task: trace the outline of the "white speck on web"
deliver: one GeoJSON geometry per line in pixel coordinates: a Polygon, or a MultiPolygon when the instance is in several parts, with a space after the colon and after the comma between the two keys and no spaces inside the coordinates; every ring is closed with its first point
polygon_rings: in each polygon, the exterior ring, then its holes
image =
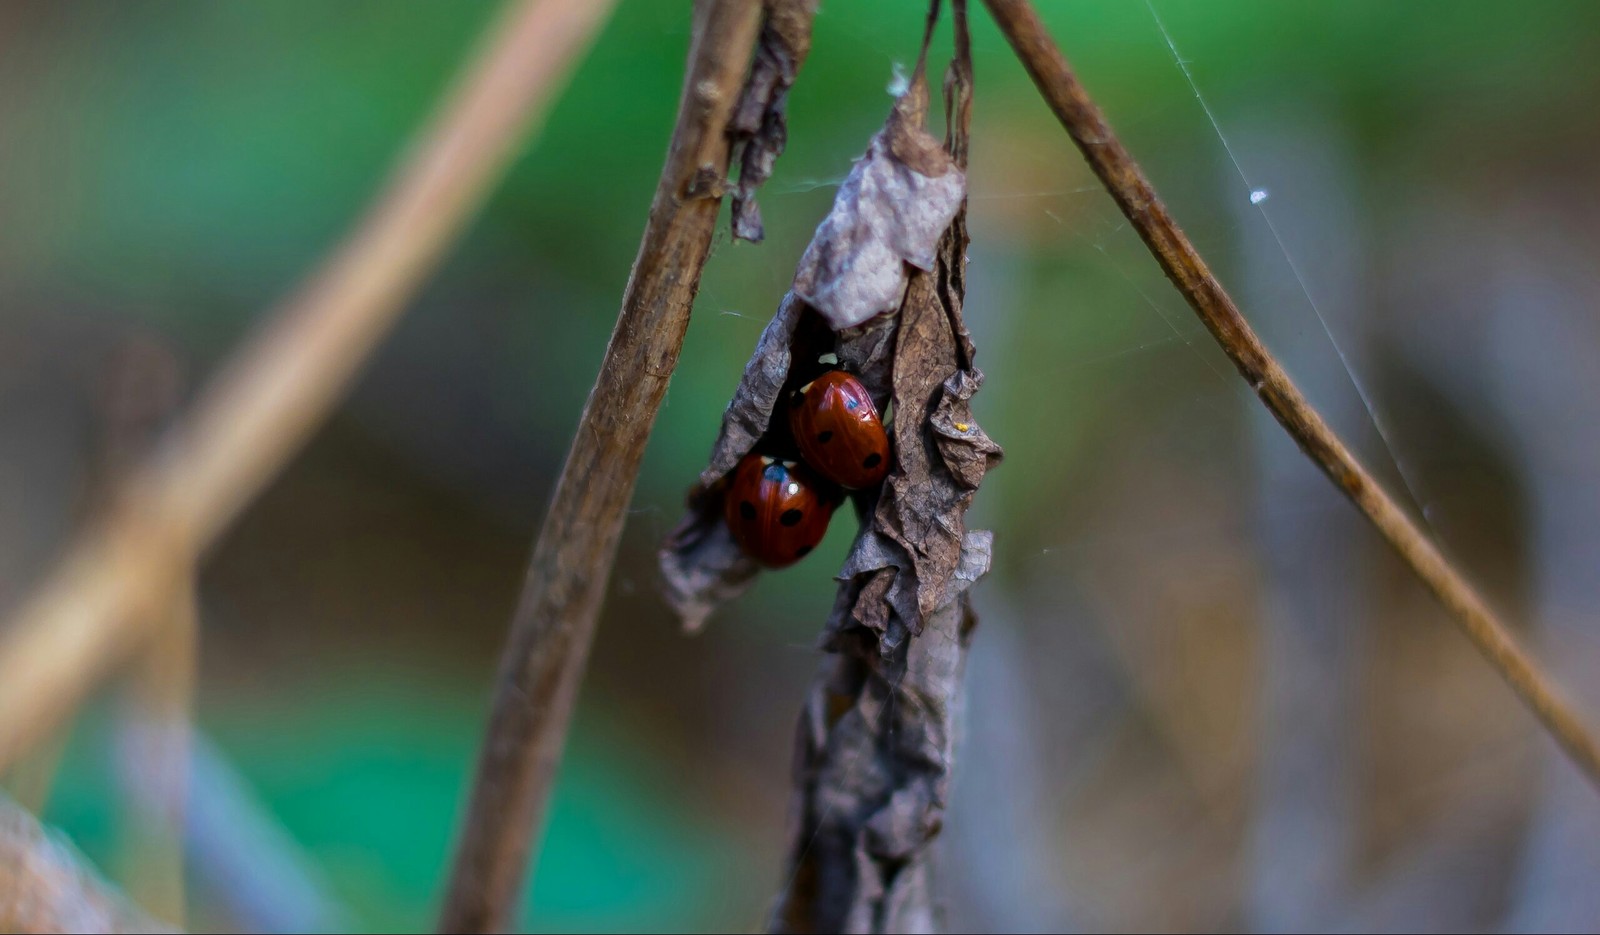
{"type": "MultiPolygon", "coordinates": [[[[1262,217],[1277,244],[1286,264],[1299,285],[1302,293],[1340,362],[1403,485],[1415,504],[1424,502],[1401,463],[1384,424],[1376,410],[1364,384],[1357,376],[1343,348],[1335,337],[1307,284],[1299,266],[1291,255],[1268,210],[1262,206],[1262,217]]],[[[1250,191],[1252,205],[1261,205],[1267,200],[1268,190],[1253,187],[1232,145],[1225,134],[1215,113],[1203,95],[1191,67],[1191,62],[1183,58],[1170,32],[1158,13],[1153,0],[1144,0],[1147,9],[1179,68],[1240,178],[1250,191]]]]}

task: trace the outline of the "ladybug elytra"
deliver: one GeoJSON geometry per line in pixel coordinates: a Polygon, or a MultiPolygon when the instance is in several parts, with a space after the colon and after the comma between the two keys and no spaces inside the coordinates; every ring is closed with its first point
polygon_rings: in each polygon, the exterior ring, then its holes
{"type": "Polygon", "coordinates": [[[829,480],[849,489],[869,488],[881,483],[888,471],[889,440],[886,430],[869,393],[859,379],[844,370],[831,370],[797,390],[790,400],[789,415],[791,432],[806,463],[829,480]]]}
{"type": "Polygon", "coordinates": [[[742,459],[732,475],[732,481],[725,495],[724,517],[732,536],[744,552],[767,567],[780,568],[791,564],[811,552],[824,536],[836,503],[822,482],[801,465],[751,453],[742,459]]]}

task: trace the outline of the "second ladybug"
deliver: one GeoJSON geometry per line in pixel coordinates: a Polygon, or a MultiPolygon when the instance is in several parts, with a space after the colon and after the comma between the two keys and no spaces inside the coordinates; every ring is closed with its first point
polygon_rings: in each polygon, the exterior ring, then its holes
{"type": "Polygon", "coordinates": [[[791,432],[805,461],[821,475],[845,488],[854,489],[870,488],[882,482],[888,471],[889,439],[876,407],[864,385],[854,375],[842,370],[831,370],[797,390],[790,399],[789,414],[791,432]]]}
{"type": "Polygon", "coordinates": [[[725,521],[735,540],[745,553],[767,567],[780,568],[789,565],[811,552],[822,540],[837,503],[836,494],[801,465],[752,453],[745,456],[734,471],[724,502],[725,521]]]}

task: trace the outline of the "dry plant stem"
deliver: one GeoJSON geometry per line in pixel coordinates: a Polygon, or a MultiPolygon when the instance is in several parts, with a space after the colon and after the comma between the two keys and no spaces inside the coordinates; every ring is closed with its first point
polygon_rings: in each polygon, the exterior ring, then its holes
{"type": "Polygon", "coordinates": [[[0,794],[0,932],[25,933],[78,932],[129,933],[171,931],[143,915],[118,892],[102,880],[83,857],[60,836],[41,826],[35,818],[0,794]]]}
{"type": "Polygon", "coordinates": [[[677,362],[701,272],[711,243],[730,158],[725,130],[750,62],[762,8],[758,0],[702,0],[696,7],[692,46],[675,130],[615,328],[536,543],[521,598],[503,651],[491,716],[439,925],[442,931],[493,931],[507,927],[547,802],[646,441],[677,362]]]}
{"type": "Polygon", "coordinates": [[[1600,745],[1574,709],[1475,590],[1357,460],[1309,403],[1262,343],[1176,222],[1076,77],[1028,0],[983,0],[1047,102],[1159,264],[1269,410],[1307,454],[1371,522],[1419,578],[1432,590],[1468,637],[1527,704],[1594,784],[1600,785],[1600,745]]]}
{"type": "Polygon", "coordinates": [[[224,369],[202,396],[192,417],[178,426],[121,491],[117,507],[80,537],[49,579],[5,630],[0,647],[0,772],[51,729],[160,617],[165,597],[203,551],[278,472],[333,407],[380,338],[389,330],[406,300],[483,200],[610,9],[606,0],[547,0],[512,4],[489,30],[487,39],[360,225],[319,272],[224,369]]]}

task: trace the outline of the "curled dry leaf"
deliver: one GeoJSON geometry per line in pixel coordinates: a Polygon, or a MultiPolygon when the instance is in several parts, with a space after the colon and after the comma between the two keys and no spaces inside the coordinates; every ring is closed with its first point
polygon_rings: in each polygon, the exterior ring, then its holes
{"type": "Polygon", "coordinates": [[[947,152],[922,127],[927,92],[916,87],[900,97],[885,128],[871,142],[865,155],[858,160],[842,185],[830,214],[825,218],[799,264],[793,288],[836,330],[847,329],[900,306],[908,281],[907,265],[925,271],[933,269],[937,244],[965,200],[965,175],[947,152]]]}
{"type": "MultiPolygon", "coordinates": [[[[784,392],[810,376],[820,353],[831,352],[867,386],[881,412],[903,413],[893,424],[899,466],[876,509],[878,517],[857,544],[842,573],[845,580],[888,575],[872,592],[889,602],[854,601],[835,615],[848,612],[873,629],[886,631],[890,604],[912,633],[923,615],[950,594],[947,588],[960,561],[963,537],[959,515],[933,519],[938,513],[963,512],[982,471],[1000,452],[975,426],[965,405],[982,374],[960,367],[972,354],[952,291],[960,292],[960,273],[947,265],[960,256],[939,241],[955,220],[964,196],[964,174],[948,151],[922,127],[927,105],[926,83],[920,79],[896,103],[885,126],[856,165],[802,259],[795,283],[764,331],[725,412],[708,466],[689,495],[688,514],[665,542],[661,555],[664,594],[688,630],[698,629],[717,606],[742,592],[754,578],[756,566],[739,550],[720,522],[721,486],[742,457],[759,445],[774,455],[791,450],[782,415],[784,392]],[[946,459],[961,466],[961,494],[923,483],[930,470],[946,459]],[[935,415],[970,426],[969,430],[939,429],[951,434],[947,445],[928,445],[923,423],[935,415]],[[931,274],[944,261],[946,272],[931,274]]],[[[857,495],[858,509],[871,519],[871,494],[857,495]]]]}
{"type": "Polygon", "coordinates": [[[818,0],[765,0],[764,21],[754,64],[728,130],[741,168],[732,196],[732,225],[734,237],[756,243],[764,239],[764,228],[754,193],[771,176],[775,162],[787,143],[786,98],[808,53],[818,0]]]}
{"type": "MultiPolygon", "coordinates": [[[[877,632],[888,649],[921,630],[922,620],[937,607],[952,600],[968,582],[956,575],[965,558],[970,566],[978,553],[969,556],[964,514],[983,475],[1001,457],[1001,449],[980,428],[971,413],[970,398],[982,381],[981,371],[960,366],[963,358],[970,359],[970,347],[951,323],[960,321],[960,295],[938,286],[944,278],[937,271],[913,276],[898,318],[890,392],[894,413],[894,466],[871,513],[871,520],[853,549],[840,576],[844,584],[828,626],[833,633],[857,624],[877,632]]],[[[955,224],[941,246],[938,270],[949,270],[961,263],[965,248],[964,226],[955,224]]]]}
{"type": "Polygon", "coordinates": [[[789,835],[790,864],[768,927],[777,932],[925,932],[937,930],[935,890],[926,848],[941,830],[955,752],[961,676],[975,619],[963,597],[945,604],[926,620],[922,635],[906,644],[893,660],[881,660],[876,643],[861,631],[841,637],[847,643],[827,659],[812,686],[798,724],[789,835]]]}
{"type": "Polygon", "coordinates": [[[784,296],[777,312],[762,333],[754,353],[746,365],[739,385],[725,412],[708,467],[700,474],[701,487],[710,488],[731,471],[768,431],[783,389],[788,381],[794,357],[794,348],[805,309],[804,304],[792,292],[784,296]]]}
{"type": "Polygon", "coordinates": [[[763,333],[726,411],[707,467],[690,495],[688,515],[663,547],[667,598],[691,629],[754,580],[757,567],[735,545],[720,517],[727,476],[749,451],[792,457],[785,408],[789,391],[816,377],[826,352],[862,381],[888,423],[893,443],[890,474],[880,489],[852,493],[863,526],[838,576],[838,593],[823,640],[826,655],[798,727],[787,880],[769,924],[779,931],[923,931],[935,925],[929,847],[942,825],[953,761],[960,678],[974,619],[965,591],[989,569],[993,536],[965,528],[965,513],[978,486],[1002,453],[973,418],[971,400],[983,381],[962,316],[967,237],[963,213],[967,118],[970,111],[970,64],[966,59],[964,5],[956,0],[958,54],[945,86],[951,136],[943,145],[923,129],[928,94],[922,66],[844,185],[799,265],[793,288],[763,333]]]}
{"type": "Polygon", "coordinates": [[[791,368],[792,346],[805,307],[793,294],[787,295],[760,338],[755,352],[746,365],[739,387],[725,412],[709,465],[688,495],[686,515],[666,539],[659,556],[664,597],[689,632],[699,631],[715,608],[745,591],[760,568],[740,549],[722,521],[722,497],[727,475],[767,432],[791,368]]]}
{"type": "Polygon", "coordinates": [[[960,330],[960,290],[941,287],[964,260],[964,226],[957,222],[943,240],[935,271],[913,273],[896,329],[891,384],[896,462],[843,569],[825,644],[829,650],[798,729],[787,888],[780,895],[771,923],[774,931],[935,931],[937,921],[929,851],[943,824],[953,766],[962,669],[974,620],[966,590],[989,569],[993,535],[965,529],[964,514],[983,475],[1002,454],[973,419],[968,402],[983,377],[960,361],[971,357],[960,330]]]}
{"type": "Polygon", "coordinates": [[[669,535],[660,553],[664,596],[688,632],[698,632],[718,606],[736,597],[748,587],[759,570],[758,564],[737,545],[722,519],[721,493],[697,486],[689,494],[686,515],[669,535]]]}
{"type": "MultiPolygon", "coordinates": [[[[770,924],[777,931],[899,932],[936,930],[938,920],[929,854],[943,822],[953,767],[962,670],[974,622],[966,590],[989,569],[992,535],[965,529],[964,513],[984,475],[1002,454],[973,418],[969,402],[982,382],[962,318],[966,237],[964,217],[958,212],[940,240],[933,269],[912,271],[889,342],[868,332],[840,334],[840,357],[860,360],[893,407],[894,465],[875,502],[865,505],[865,526],[847,560],[824,644],[830,652],[816,679],[798,728],[787,887],[779,896],[770,924]]],[[[963,165],[971,94],[964,4],[955,0],[957,53],[947,77],[948,152],[963,165]]]]}

